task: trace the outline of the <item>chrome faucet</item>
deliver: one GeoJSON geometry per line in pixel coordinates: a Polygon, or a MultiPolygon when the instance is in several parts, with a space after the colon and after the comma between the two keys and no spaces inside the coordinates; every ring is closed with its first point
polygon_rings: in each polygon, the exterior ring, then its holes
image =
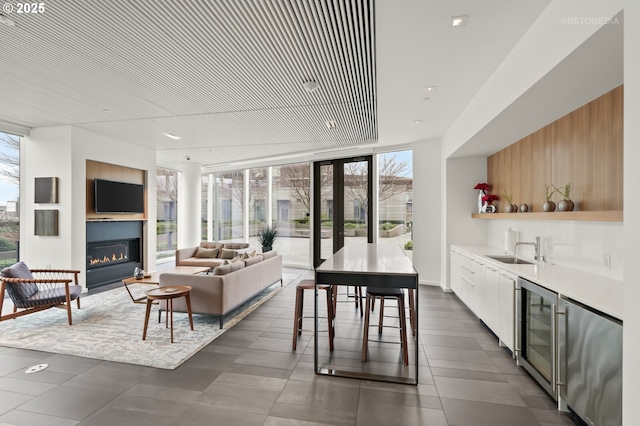
{"type": "Polygon", "coordinates": [[[535,238],[535,242],[516,242],[515,245],[515,251],[517,256],[517,247],[520,245],[533,245],[534,247],[535,252],[534,254],[534,258],[536,261],[540,259],[541,258],[540,253],[540,238],[541,237],[537,236],[535,238]]]}

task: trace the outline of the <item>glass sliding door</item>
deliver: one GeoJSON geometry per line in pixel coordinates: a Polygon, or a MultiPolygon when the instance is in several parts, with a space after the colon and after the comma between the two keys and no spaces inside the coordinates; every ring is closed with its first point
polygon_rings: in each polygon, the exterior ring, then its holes
{"type": "Polygon", "coordinates": [[[372,197],[372,156],[332,160],[314,163],[314,219],[314,267],[320,264],[346,244],[358,242],[373,242],[373,233],[370,225],[372,221],[372,207],[370,201],[372,197]]]}

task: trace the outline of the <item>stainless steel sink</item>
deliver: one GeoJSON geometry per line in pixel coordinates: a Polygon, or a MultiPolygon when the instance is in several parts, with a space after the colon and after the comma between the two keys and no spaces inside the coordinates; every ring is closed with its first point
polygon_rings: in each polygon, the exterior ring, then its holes
{"type": "Polygon", "coordinates": [[[515,257],[507,256],[486,256],[488,257],[495,260],[499,261],[503,263],[512,264],[516,264],[531,265],[534,263],[527,261],[515,257]]]}

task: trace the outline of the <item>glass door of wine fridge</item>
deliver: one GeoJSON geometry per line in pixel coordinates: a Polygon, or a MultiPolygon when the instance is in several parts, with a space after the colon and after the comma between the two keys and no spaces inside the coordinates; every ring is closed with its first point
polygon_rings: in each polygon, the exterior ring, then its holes
{"type": "Polygon", "coordinates": [[[528,372],[553,398],[557,400],[556,376],[557,372],[556,363],[556,346],[557,338],[556,315],[558,299],[557,294],[526,280],[519,278],[517,291],[518,335],[518,345],[516,349],[516,358],[519,365],[525,368],[528,372]]]}

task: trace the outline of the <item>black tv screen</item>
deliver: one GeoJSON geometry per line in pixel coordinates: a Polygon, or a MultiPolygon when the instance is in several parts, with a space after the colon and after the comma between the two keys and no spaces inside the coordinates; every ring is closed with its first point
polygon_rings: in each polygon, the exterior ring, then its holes
{"type": "Polygon", "coordinates": [[[95,179],[95,209],[96,213],[144,213],[144,185],[138,184],[112,181],[101,179],[95,179]]]}

